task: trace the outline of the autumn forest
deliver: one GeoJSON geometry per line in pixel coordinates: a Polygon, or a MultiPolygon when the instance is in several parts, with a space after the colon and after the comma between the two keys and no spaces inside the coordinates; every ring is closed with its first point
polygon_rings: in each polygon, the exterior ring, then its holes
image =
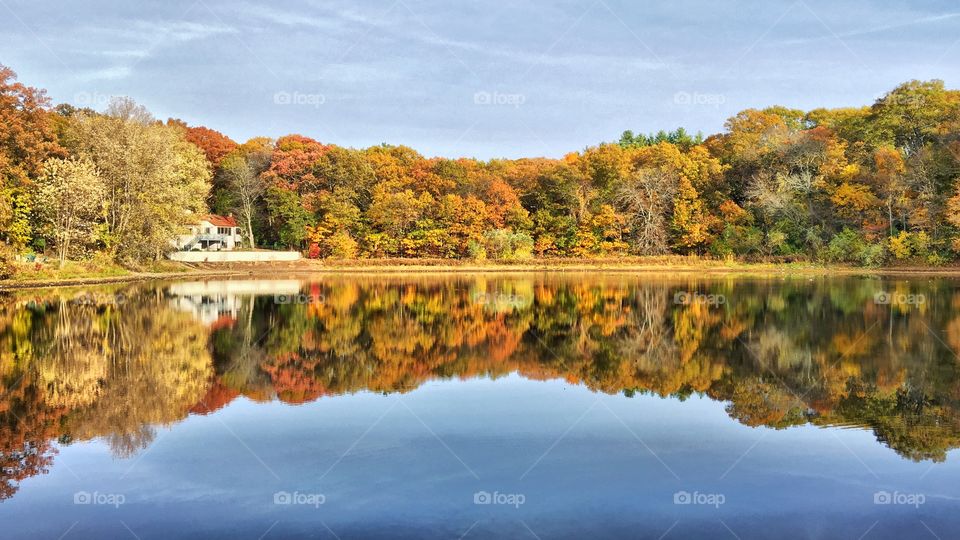
{"type": "Polygon", "coordinates": [[[408,147],[385,144],[364,149],[345,148],[299,135],[235,141],[213,129],[172,119],[162,122],[128,98],[116,99],[104,112],[52,104],[43,91],[18,82],[12,69],[0,68],[0,236],[6,254],[46,253],[64,260],[104,259],[129,264],[160,258],[191,215],[208,211],[237,217],[248,247],[298,250],[312,258],[402,258],[518,260],[540,257],[610,258],[640,255],[685,254],[721,259],[801,261],[876,266],[887,264],[940,265],[955,261],[960,249],[960,91],[946,89],[941,81],[908,81],[867,106],[806,111],[779,106],[745,110],[727,120],[724,132],[706,137],[680,129],[645,134],[626,131],[619,137],[562,157],[490,160],[427,158],[408,147]]]}

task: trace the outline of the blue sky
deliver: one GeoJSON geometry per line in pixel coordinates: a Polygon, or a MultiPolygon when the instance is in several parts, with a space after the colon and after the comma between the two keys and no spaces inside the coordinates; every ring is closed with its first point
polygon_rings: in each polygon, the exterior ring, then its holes
{"type": "Polygon", "coordinates": [[[801,108],[865,105],[904,80],[940,78],[951,87],[960,87],[960,6],[954,1],[818,0],[786,1],[647,1],[589,0],[513,2],[417,0],[248,2],[228,0],[167,0],[163,2],[0,0],[0,62],[14,68],[25,83],[46,88],[54,101],[102,108],[111,95],[128,95],[147,106],[158,118],[175,117],[217,129],[237,139],[298,133],[345,146],[363,147],[384,142],[410,145],[426,155],[491,157],[556,156],[617,137],[625,128],[643,132],[680,126],[709,133],[721,130],[724,120],[744,108],[779,104],[801,108]]]}

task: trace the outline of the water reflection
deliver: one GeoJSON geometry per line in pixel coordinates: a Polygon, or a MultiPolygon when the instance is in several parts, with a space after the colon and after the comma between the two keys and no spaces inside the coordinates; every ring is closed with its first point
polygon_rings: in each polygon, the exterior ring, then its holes
{"type": "Polygon", "coordinates": [[[686,397],[696,393],[724,402],[730,418],[748,426],[856,426],[874,431],[877,441],[909,460],[945,461],[947,451],[960,446],[960,376],[956,354],[960,347],[960,289],[950,280],[806,279],[681,281],[605,276],[591,278],[500,276],[473,278],[362,278],[313,281],[217,281],[9,296],[0,304],[0,370],[4,391],[0,404],[0,499],[14,496],[21,481],[50,469],[57,444],[103,437],[117,456],[129,456],[151,445],[155,426],[174,423],[191,414],[210,414],[242,395],[257,401],[278,400],[293,404],[359,391],[409,392],[430,379],[500,377],[514,372],[533,380],[564,379],[599,392],[686,397]]]}

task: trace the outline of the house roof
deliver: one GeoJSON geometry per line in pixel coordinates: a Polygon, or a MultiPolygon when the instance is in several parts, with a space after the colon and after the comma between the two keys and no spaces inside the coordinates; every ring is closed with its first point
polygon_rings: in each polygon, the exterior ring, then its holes
{"type": "Polygon", "coordinates": [[[197,216],[197,222],[206,221],[217,227],[237,227],[236,219],[232,216],[224,216],[212,214],[206,214],[197,216]]]}

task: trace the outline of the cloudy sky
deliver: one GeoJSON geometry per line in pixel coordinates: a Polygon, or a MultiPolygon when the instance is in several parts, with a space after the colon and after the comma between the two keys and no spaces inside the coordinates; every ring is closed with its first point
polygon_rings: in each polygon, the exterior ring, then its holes
{"type": "Polygon", "coordinates": [[[567,0],[499,2],[466,0],[298,0],[265,2],[225,0],[102,0],[68,1],[0,0],[0,62],[14,68],[23,82],[46,88],[54,101],[101,108],[112,95],[128,95],[147,106],[158,118],[175,117],[222,131],[236,139],[297,133],[346,146],[363,147],[384,142],[410,145],[427,155],[493,157],[556,156],[617,137],[625,129],[644,132],[679,127],[711,133],[721,130],[724,120],[743,108],[779,104],[801,108],[865,105],[904,80],[938,78],[960,88],[960,7],[955,0],[799,0],[567,0]]]}

